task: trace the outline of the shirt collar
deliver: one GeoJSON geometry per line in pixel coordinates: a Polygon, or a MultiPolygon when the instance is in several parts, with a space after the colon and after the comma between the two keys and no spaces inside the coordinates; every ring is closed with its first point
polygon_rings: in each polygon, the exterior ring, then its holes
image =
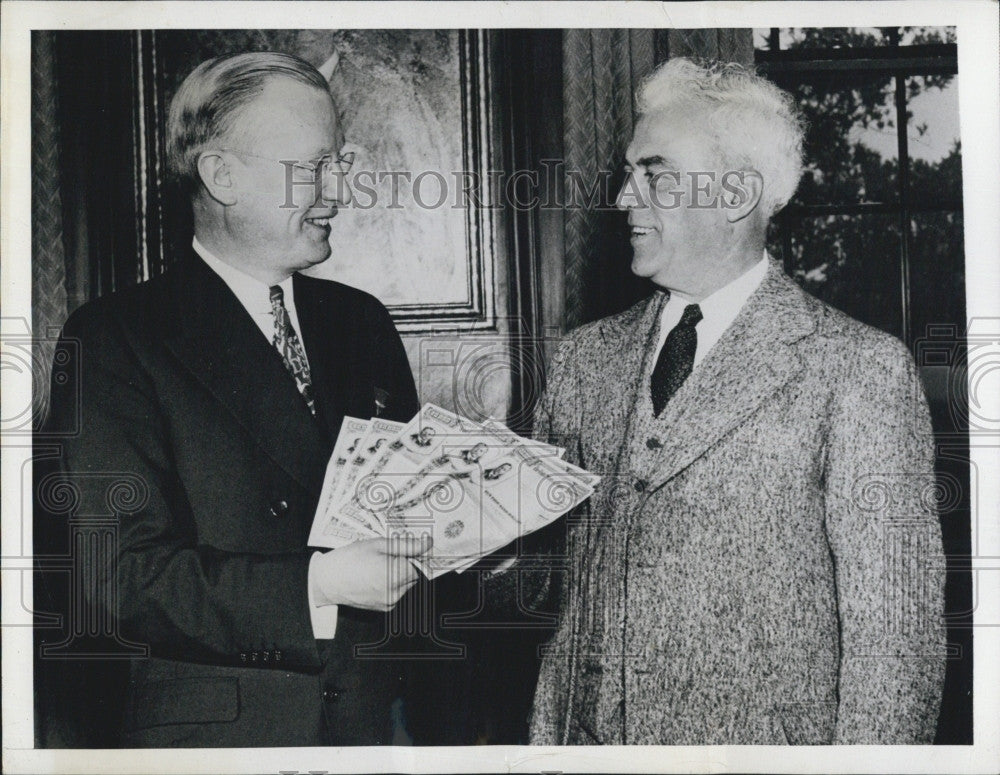
{"type": "MultiPolygon", "coordinates": [[[[226,284],[244,307],[252,315],[271,314],[270,288],[252,276],[223,261],[213,254],[194,237],[192,244],[193,249],[226,284]]],[[[282,289],[286,306],[294,303],[293,298],[293,280],[290,276],[278,284],[282,289]]]]}
{"type": "MultiPolygon", "coordinates": [[[[760,285],[766,275],[768,266],[768,255],[766,249],[760,260],[744,273],[723,287],[718,289],[698,303],[704,319],[718,319],[732,321],[749,298],[760,285]]],[[[694,303],[677,293],[670,296],[683,306],[694,303]]]]}

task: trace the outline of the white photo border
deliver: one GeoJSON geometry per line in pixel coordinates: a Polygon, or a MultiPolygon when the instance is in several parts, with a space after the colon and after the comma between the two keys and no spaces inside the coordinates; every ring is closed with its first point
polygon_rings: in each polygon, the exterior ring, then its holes
{"type": "MultiPolygon", "coordinates": [[[[634,2],[123,2],[37,2],[6,0],[0,6],[0,297],[4,334],[18,334],[31,318],[30,37],[31,29],[268,28],[516,28],[697,27],[952,26],[957,27],[968,316],[1000,338],[1000,88],[996,0],[672,3],[634,2]]],[[[26,602],[31,600],[31,510],[22,488],[31,481],[29,437],[2,439],[2,498],[3,770],[12,773],[187,773],[408,771],[413,772],[882,772],[887,773],[996,772],[1000,764],[1000,661],[987,655],[1000,652],[1000,437],[970,437],[970,453],[979,488],[972,498],[972,526],[978,541],[972,561],[974,613],[974,745],[966,746],[743,747],[739,746],[669,747],[635,746],[607,747],[303,748],[164,750],[33,750],[32,628],[26,602]]],[[[3,368],[0,378],[4,407],[30,405],[31,374],[3,368]]],[[[999,388],[987,397],[993,404],[979,407],[980,416],[1000,418],[999,388]]]]}

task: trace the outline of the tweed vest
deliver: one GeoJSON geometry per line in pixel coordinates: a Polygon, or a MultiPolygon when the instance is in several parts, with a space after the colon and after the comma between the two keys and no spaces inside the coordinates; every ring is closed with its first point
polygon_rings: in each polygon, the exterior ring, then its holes
{"type": "Polygon", "coordinates": [[[576,568],[572,607],[580,613],[575,627],[577,642],[588,644],[583,648],[573,650],[576,664],[571,695],[571,707],[567,743],[626,743],[627,700],[624,675],[626,663],[649,659],[642,647],[627,647],[629,563],[633,553],[632,536],[634,521],[657,517],[641,509],[660,458],[659,452],[666,434],[668,410],[655,418],[649,385],[658,354],[656,347],[662,311],[670,295],[662,292],[651,300],[641,324],[646,333],[641,369],[631,380],[632,401],[626,429],[614,471],[604,473],[600,494],[590,513],[590,524],[576,532],[575,539],[587,545],[572,555],[583,559],[583,567],[576,568]]]}

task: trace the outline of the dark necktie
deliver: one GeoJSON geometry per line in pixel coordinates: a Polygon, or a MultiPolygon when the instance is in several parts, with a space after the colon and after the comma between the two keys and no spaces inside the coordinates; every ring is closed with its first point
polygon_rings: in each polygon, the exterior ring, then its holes
{"type": "Polygon", "coordinates": [[[310,368],[302,344],[291,322],[283,297],[283,289],[279,286],[271,286],[270,297],[274,319],[273,343],[283,360],[285,367],[294,378],[298,389],[312,414],[316,413],[313,395],[310,368]]]}
{"type": "Polygon", "coordinates": [[[680,321],[669,333],[659,354],[651,379],[651,394],[655,417],[659,416],[669,401],[692,371],[697,344],[696,324],[703,319],[700,308],[696,303],[685,307],[680,321]]]}

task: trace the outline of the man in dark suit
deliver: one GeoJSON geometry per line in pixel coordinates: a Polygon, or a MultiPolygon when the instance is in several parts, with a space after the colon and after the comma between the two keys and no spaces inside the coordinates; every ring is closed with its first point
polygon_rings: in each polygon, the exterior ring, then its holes
{"type": "Polygon", "coordinates": [[[324,554],[305,546],[331,450],[344,415],[409,420],[419,406],[403,345],[383,305],[361,291],[298,273],[329,258],[329,222],[351,198],[344,174],[350,165],[326,83],[316,69],[294,57],[272,52],[223,56],[201,64],[181,85],[169,110],[167,141],[170,168],[190,190],[194,219],[194,245],[163,276],[83,305],[65,324],[62,343],[76,377],[53,385],[52,428],[73,426],[80,403],[79,432],[65,441],[62,466],[78,497],[77,517],[118,515],[116,548],[87,573],[97,580],[87,602],[112,618],[120,638],[147,646],[150,658],[131,660],[121,740],[123,746],[249,746],[383,744],[392,742],[393,706],[404,686],[399,663],[357,658],[354,647],[384,639],[386,614],[418,578],[408,559],[422,547],[371,539],[324,554]],[[131,500],[115,503],[116,482],[131,485],[131,500]],[[67,385],[80,384],[79,403],[67,385]]]}

